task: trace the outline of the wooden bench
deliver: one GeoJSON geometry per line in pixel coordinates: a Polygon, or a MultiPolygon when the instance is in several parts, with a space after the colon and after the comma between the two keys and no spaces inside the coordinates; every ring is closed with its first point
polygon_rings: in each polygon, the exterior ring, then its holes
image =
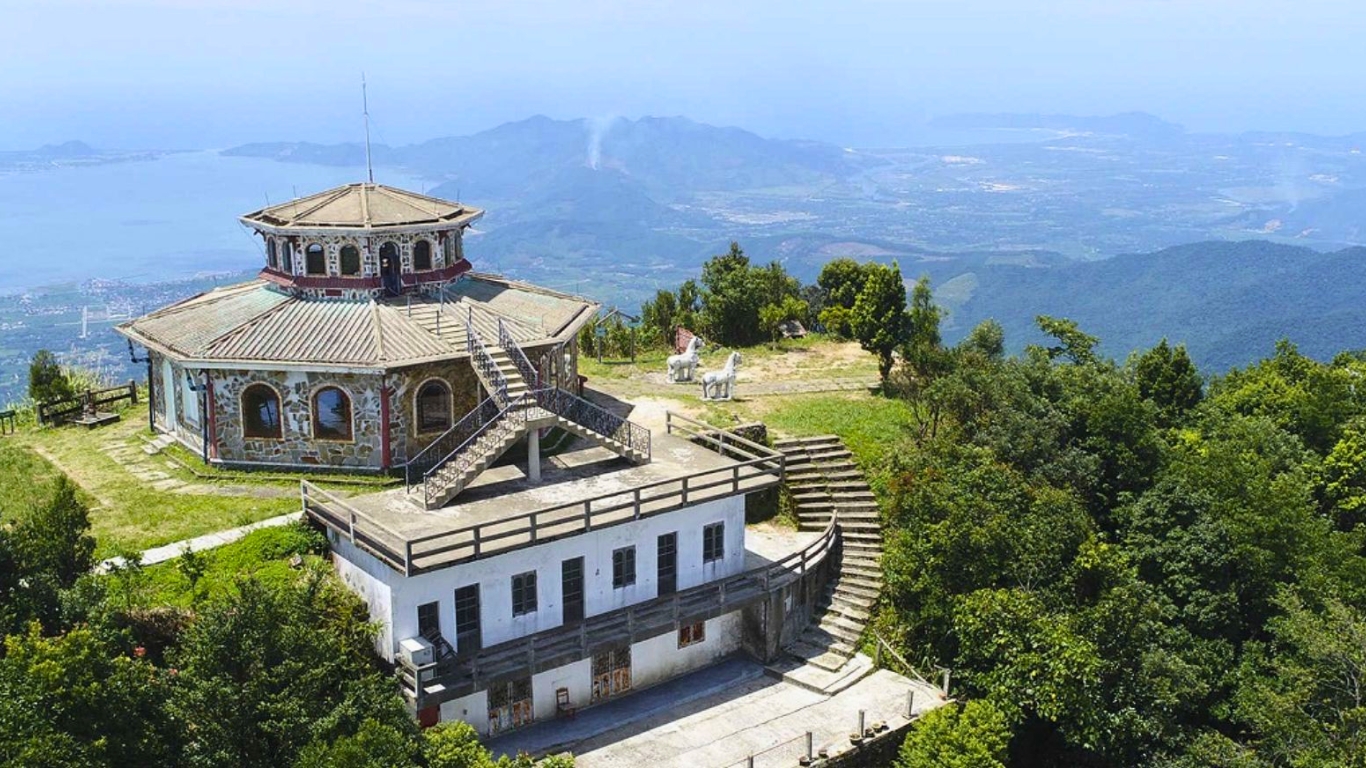
{"type": "Polygon", "coordinates": [[[12,409],[0,411],[0,434],[11,434],[17,431],[16,411],[12,409]]]}

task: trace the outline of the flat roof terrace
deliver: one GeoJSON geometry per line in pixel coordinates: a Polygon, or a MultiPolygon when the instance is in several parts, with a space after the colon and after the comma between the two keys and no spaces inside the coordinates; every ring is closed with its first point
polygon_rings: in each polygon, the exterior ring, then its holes
{"type": "Polygon", "coordinates": [[[302,482],[304,511],[398,570],[409,575],[508,552],[518,548],[707,502],[769,488],[781,482],[784,464],[781,454],[734,436],[671,416],[664,434],[652,434],[652,461],[636,466],[599,447],[574,450],[542,460],[541,480],[533,483],[518,466],[494,466],[479,477],[449,506],[429,511],[422,508],[419,495],[401,488],[343,499],[302,482]]]}

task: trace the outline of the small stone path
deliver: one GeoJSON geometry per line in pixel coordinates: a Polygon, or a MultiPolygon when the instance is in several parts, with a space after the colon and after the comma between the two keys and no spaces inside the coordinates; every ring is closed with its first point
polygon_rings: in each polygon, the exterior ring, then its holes
{"type": "MultiPolygon", "coordinates": [[[[141,553],[141,564],[145,566],[168,561],[181,556],[187,549],[196,552],[214,548],[237,541],[253,531],[265,528],[284,525],[300,520],[303,512],[293,512],[238,527],[220,531],[164,545],[146,550],[141,553]]],[[[119,556],[104,561],[96,566],[95,573],[104,573],[115,567],[123,565],[125,560],[119,556]]]]}

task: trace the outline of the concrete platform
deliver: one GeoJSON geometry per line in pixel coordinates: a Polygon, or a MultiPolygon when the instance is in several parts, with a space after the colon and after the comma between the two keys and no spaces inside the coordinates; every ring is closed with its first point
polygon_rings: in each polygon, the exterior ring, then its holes
{"type": "Polygon", "coordinates": [[[739,657],[578,713],[575,718],[539,723],[490,741],[495,756],[523,751],[536,755],[572,751],[580,768],[729,768],[755,755],[755,765],[762,768],[792,767],[805,749],[805,732],[812,731],[815,750],[827,747],[834,753],[847,748],[861,708],[867,725],[883,720],[894,728],[904,724],[908,691],[914,691],[917,715],[946,703],[938,690],[885,670],[875,671],[831,696],[765,675],[762,665],[739,657]]]}

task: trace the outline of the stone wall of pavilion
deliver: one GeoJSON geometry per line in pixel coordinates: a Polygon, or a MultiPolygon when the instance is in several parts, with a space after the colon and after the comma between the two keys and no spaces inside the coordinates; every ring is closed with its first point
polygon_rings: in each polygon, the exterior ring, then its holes
{"type": "Polygon", "coordinates": [[[468,360],[463,358],[459,360],[425,364],[390,373],[387,378],[390,389],[390,417],[391,463],[395,466],[405,463],[410,456],[414,456],[440,435],[440,431],[425,433],[419,431],[416,413],[416,395],[423,385],[432,380],[444,382],[450,389],[452,398],[451,423],[456,423],[477,406],[486,395],[468,360]]]}
{"type": "Polygon", "coordinates": [[[215,434],[219,460],[228,463],[312,466],[378,470],[382,469],[381,379],[380,375],[319,372],[268,371],[232,371],[216,370],[212,372],[215,416],[215,434]],[[352,422],[352,440],[314,439],[312,411],[314,393],[326,386],[336,386],[350,398],[352,422]],[[271,386],[280,398],[281,438],[246,437],[242,417],[242,392],[254,382],[271,386]]]}

